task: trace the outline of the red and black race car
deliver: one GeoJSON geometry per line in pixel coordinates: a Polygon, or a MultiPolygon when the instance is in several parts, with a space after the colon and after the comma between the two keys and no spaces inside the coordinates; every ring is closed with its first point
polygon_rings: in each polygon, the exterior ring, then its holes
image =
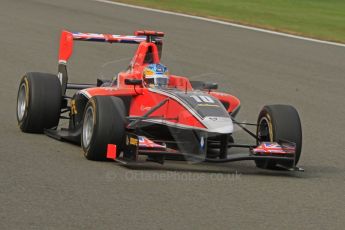
{"type": "Polygon", "coordinates": [[[303,170],[296,166],[301,155],[302,137],[300,119],[296,109],[288,105],[272,105],[264,106],[255,124],[238,122],[234,119],[240,108],[240,100],[232,95],[216,91],[218,87],[216,83],[190,81],[185,77],[167,74],[165,84],[149,84],[144,70],[151,65],[160,65],[164,33],[153,31],[137,31],[134,36],[84,33],[74,33],[67,31],[62,31],[60,43],[58,74],[31,72],[25,74],[20,81],[17,103],[17,117],[20,128],[23,132],[42,133],[59,140],[72,142],[82,146],[86,158],[90,160],[102,160],[111,159],[127,164],[133,164],[144,159],[160,163],[173,159],[218,163],[253,159],[258,167],[268,169],[284,168],[290,170],[303,170]],[[127,69],[110,81],[98,80],[96,84],[77,84],[68,82],[67,63],[71,55],[74,41],[85,41],[138,44],[138,48],[127,69]],[[255,139],[256,144],[243,144],[235,143],[233,138],[234,126],[238,126],[255,139]],[[69,119],[68,128],[58,128],[60,119],[69,119]],[[231,153],[233,147],[248,149],[240,153],[231,153]],[[247,128],[250,124],[256,127],[256,133],[247,128]],[[66,90],[75,90],[74,95],[67,94],[66,90]]]}

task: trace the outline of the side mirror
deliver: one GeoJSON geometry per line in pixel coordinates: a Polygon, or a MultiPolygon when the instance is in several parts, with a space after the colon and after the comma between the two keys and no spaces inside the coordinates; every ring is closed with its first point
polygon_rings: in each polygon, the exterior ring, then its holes
{"type": "Polygon", "coordinates": [[[142,84],[142,80],[140,79],[125,79],[125,84],[128,85],[141,85],[142,84]]]}
{"type": "Polygon", "coordinates": [[[205,82],[203,85],[203,89],[210,90],[214,90],[218,89],[218,84],[217,83],[205,82]]]}

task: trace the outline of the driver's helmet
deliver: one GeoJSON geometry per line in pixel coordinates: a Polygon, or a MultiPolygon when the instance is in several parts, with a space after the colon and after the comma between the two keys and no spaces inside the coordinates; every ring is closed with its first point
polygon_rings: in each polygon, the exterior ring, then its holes
{"type": "Polygon", "coordinates": [[[169,75],[168,68],[162,64],[150,64],[144,69],[143,73],[143,77],[145,84],[149,87],[167,87],[167,86],[169,82],[169,75]]]}

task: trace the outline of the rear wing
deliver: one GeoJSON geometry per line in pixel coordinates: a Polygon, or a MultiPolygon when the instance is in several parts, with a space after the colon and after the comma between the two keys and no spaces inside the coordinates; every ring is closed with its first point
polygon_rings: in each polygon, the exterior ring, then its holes
{"type": "Polygon", "coordinates": [[[90,33],[72,32],[63,30],[61,34],[60,41],[59,53],[58,58],[59,62],[58,69],[58,77],[60,80],[62,87],[62,95],[65,95],[68,79],[67,70],[66,66],[67,62],[71,56],[73,51],[73,45],[74,41],[86,41],[101,42],[116,43],[139,44],[145,42],[151,43],[155,43],[158,49],[159,54],[161,54],[162,46],[162,37],[165,37],[163,32],[150,31],[146,30],[142,31],[137,31],[132,35],[120,35],[106,34],[90,33]]]}
{"type": "Polygon", "coordinates": [[[134,35],[123,35],[103,34],[91,33],[71,32],[64,30],[61,34],[60,42],[59,57],[59,63],[66,64],[68,60],[72,54],[73,48],[73,40],[80,41],[87,41],[100,42],[117,43],[138,44],[145,41],[149,42],[162,43],[161,37],[165,36],[163,32],[149,31],[146,30],[142,31],[136,31],[134,35]]]}

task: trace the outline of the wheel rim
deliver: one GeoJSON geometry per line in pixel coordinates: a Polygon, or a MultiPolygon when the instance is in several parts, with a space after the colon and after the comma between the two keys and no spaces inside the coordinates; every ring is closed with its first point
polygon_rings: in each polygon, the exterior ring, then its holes
{"type": "Polygon", "coordinates": [[[259,121],[258,130],[258,138],[260,142],[264,142],[265,141],[269,142],[272,141],[273,138],[272,133],[272,128],[270,124],[271,124],[269,120],[265,117],[264,117],[259,121]]]}
{"type": "Polygon", "coordinates": [[[26,111],[27,103],[26,97],[27,91],[26,84],[24,83],[22,83],[19,90],[17,104],[17,113],[18,119],[20,122],[23,118],[26,111]]]}
{"type": "Polygon", "coordinates": [[[83,125],[83,143],[84,147],[88,147],[90,144],[92,137],[94,129],[94,110],[92,106],[89,106],[85,114],[83,125]]]}

